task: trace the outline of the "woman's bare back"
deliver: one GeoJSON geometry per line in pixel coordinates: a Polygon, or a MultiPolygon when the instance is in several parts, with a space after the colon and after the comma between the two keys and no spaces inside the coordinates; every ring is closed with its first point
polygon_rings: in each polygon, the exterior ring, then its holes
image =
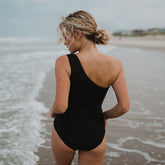
{"type": "MultiPolygon", "coordinates": [[[[117,59],[113,57],[106,55],[100,53],[96,55],[89,55],[79,54],[80,53],[76,54],[79,59],[79,60],[84,71],[89,79],[93,81],[93,82],[99,86],[106,88],[108,87],[114,82],[118,75],[120,71],[121,66],[120,60],[117,59]]],[[[67,69],[68,67],[69,76],[71,73],[71,67],[70,69],[68,64],[67,67],[68,65],[67,69]]]]}

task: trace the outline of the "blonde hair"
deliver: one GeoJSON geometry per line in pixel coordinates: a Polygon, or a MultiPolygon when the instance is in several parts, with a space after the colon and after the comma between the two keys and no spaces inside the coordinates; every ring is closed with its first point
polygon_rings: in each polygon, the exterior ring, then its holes
{"type": "MultiPolygon", "coordinates": [[[[72,14],[70,14],[66,17],[62,17],[62,22],[59,24],[58,29],[66,35],[66,31],[69,31],[73,37],[76,31],[76,30],[80,30],[86,37],[87,39],[92,41],[96,44],[101,44],[105,45],[108,44],[109,40],[110,40],[110,36],[105,29],[98,30],[97,28],[97,24],[93,16],[87,12],[82,10],[75,12],[72,14]]],[[[59,39],[62,41],[63,39],[64,38],[59,39]]]]}

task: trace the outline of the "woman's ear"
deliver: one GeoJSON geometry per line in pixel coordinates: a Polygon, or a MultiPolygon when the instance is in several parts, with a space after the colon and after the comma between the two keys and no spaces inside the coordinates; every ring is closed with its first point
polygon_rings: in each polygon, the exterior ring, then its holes
{"type": "Polygon", "coordinates": [[[81,38],[82,32],[80,30],[76,30],[75,34],[75,38],[79,40],[81,38]]]}

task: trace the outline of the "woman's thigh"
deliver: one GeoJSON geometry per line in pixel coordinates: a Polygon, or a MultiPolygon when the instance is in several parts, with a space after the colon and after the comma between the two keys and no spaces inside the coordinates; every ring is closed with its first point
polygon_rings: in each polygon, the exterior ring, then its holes
{"type": "Polygon", "coordinates": [[[106,148],[106,136],[104,136],[103,140],[100,145],[93,149],[89,151],[79,151],[79,165],[101,165],[103,164],[106,148]]]}
{"type": "Polygon", "coordinates": [[[75,151],[70,148],[65,144],[64,143],[58,135],[55,129],[54,130],[54,125],[52,128],[52,136],[51,140],[52,148],[54,156],[56,163],[56,165],[70,165],[73,159],[75,152],[75,151]]]}

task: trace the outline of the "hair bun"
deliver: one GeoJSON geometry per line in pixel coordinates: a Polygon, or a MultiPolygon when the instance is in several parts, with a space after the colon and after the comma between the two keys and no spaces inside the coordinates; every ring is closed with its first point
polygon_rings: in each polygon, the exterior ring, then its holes
{"type": "Polygon", "coordinates": [[[63,38],[63,34],[67,36],[66,32],[69,31],[72,35],[73,36],[76,30],[80,30],[85,36],[87,39],[99,45],[100,44],[107,45],[110,38],[110,33],[109,35],[105,29],[98,30],[97,28],[97,24],[93,16],[87,12],[82,10],[78,11],[77,11],[72,14],[70,14],[66,17],[62,17],[62,21],[59,25],[58,29],[62,32],[61,34],[62,36],[60,40],[61,42],[63,38]]]}
{"type": "Polygon", "coordinates": [[[108,43],[110,39],[110,33],[109,35],[105,29],[102,29],[98,30],[97,28],[95,36],[95,43],[99,45],[99,44],[103,44],[104,45],[108,44],[108,43]]]}

